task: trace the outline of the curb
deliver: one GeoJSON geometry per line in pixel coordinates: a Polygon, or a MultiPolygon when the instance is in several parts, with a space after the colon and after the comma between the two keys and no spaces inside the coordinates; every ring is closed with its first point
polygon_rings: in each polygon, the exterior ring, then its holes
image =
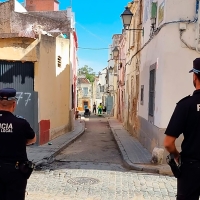
{"type": "MultiPolygon", "coordinates": [[[[84,133],[85,129],[85,120],[84,122],[83,120],[79,122],[83,124],[81,131],[78,133],[73,137],[67,141],[62,145],[58,148],[59,149],[53,152],[47,156],[45,157],[41,160],[35,163],[35,167],[37,168],[38,167],[44,166],[53,162],[55,157],[56,156],[63,150],[71,144],[84,133]]],[[[67,133],[70,134],[70,133],[71,132],[67,133]]]]}
{"type": "Polygon", "coordinates": [[[148,167],[140,166],[131,162],[129,159],[124,147],[118,137],[116,133],[115,134],[115,130],[110,126],[109,119],[108,121],[109,125],[113,134],[114,138],[120,152],[121,152],[123,161],[125,165],[128,169],[139,171],[142,171],[152,173],[158,173],[159,175],[159,169],[150,168],[148,167]]]}

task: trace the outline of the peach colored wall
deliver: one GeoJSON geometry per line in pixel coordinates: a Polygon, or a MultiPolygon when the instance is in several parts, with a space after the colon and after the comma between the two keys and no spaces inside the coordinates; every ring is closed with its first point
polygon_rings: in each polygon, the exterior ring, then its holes
{"type": "Polygon", "coordinates": [[[70,129],[69,118],[70,114],[69,105],[70,90],[69,81],[70,72],[69,63],[69,46],[69,41],[68,39],[48,37],[49,36],[42,36],[40,46],[40,57],[39,61],[36,65],[35,76],[35,90],[38,91],[39,101],[39,121],[44,120],[50,120],[50,140],[69,131],[70,129]],[[57,60],[58,56],[61,56],[61,66],[58,66],[57,60]]]}

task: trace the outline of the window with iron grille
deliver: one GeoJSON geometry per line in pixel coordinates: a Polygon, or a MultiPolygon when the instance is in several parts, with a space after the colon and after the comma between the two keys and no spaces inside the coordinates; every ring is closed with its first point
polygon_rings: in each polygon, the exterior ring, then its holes
{"type": "Polygon", "coordinates": [[[150,69],[150,73],[149,88],[149,115],[153,117],[154,116],[154,112],[155,98],[155,75],[156,69],[152,69],[151,71],[150,69]]]}

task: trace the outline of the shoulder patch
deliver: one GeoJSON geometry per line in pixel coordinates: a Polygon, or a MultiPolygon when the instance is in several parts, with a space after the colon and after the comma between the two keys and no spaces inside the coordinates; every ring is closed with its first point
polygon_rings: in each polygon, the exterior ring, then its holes
{"type": "Polygon", "coordinates": [[[24,117],[17,115],[14,116],[21,119],[26,119],[24,117]]]}
{"type": "Polygon", "coordinates": [[[189,95],[185,97],[180,100],[177,104],[191,97],[190,95],[189,95]]]}

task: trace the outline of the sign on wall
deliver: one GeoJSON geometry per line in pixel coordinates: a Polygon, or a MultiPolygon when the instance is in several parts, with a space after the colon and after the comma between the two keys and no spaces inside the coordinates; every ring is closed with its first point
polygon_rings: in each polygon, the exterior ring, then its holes
{"type": "Polygon", "coordinates": [[[163,1],[160,5],[158,11],[158,25],[160,25],[160,24],[164,19],[164,11],[165,1],[163,1]]]}

